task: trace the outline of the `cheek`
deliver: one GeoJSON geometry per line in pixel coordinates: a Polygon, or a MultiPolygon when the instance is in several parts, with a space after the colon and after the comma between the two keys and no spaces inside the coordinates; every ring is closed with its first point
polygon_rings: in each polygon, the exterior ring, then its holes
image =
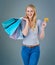
{"type": "Polygon", "coordinates": [[[34,15],[32,12],[32,17],[34,15]]]}
{"type": "Polygon", "coordinates": [[[27,11],[26,13],[27,17],[29,14],[27,11]]]}
{"type": "Polygon", "coordinates": [[[33,15],[34,15],[34,12],[30,13],[33,15]]]}

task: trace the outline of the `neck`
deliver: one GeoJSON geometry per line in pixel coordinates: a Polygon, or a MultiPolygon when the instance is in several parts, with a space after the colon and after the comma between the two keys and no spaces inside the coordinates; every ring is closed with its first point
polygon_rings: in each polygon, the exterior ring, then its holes
{"type": "Polygon", "coordinates": [[[29,21],[31,22],[32,20],[30,17],[29,21]]]}

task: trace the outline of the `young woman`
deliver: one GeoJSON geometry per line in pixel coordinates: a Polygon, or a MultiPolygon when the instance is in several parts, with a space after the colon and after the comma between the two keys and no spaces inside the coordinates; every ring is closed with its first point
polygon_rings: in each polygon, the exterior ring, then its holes
{"type": "Polygon", "coordinates": [[[39,42],[38,37],[41,39],[43,39],[45,34],[45,30],[44,32],[46,26],[46,22],[43,21],[42,23],[41,20],[37,20],[36,16],[37,18],[36,10],[35,6],[31,4],[29,5],[28,5],[26,9],[26,13],[25,17],[22,18],[22,33],[24,37],[23,42],[22,49],[21,53],[24,64],[25,65],[37,65],[38,63],[39,58],[40,54],[40,46],[39,42]]]}

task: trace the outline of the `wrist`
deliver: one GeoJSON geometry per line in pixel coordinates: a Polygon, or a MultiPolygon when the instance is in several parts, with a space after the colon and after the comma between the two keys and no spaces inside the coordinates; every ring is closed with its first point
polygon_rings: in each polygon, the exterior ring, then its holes
{"type": "Polygon", "coordinates": [[[44,31],[46,29],[43,28],[40,30],[44,31]]]}
{"type": "Polygon", "coordinates": [[[28,25],[28,20],[26,22],[28,25]]]}

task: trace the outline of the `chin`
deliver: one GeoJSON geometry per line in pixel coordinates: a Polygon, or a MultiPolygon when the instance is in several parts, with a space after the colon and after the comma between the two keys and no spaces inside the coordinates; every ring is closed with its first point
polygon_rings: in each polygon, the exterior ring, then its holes
{"type": "Polygon", "coordinates": [[[32,17],[29,17],[29,19],[32,19],[32,17]]]}

